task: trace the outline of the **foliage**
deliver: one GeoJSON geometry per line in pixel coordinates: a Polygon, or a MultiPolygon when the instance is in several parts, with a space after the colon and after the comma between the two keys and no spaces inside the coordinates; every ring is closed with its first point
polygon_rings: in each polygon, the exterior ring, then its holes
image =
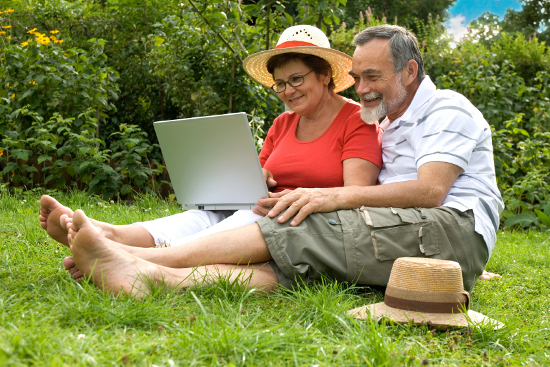
{"type": "Polygon", "coordinates": [[[550,41],[550,3],[546,0],[519,0],[523,4],[521,10],[517,11],[512,9],[507,9],[505,16],[501,23],[504,31],[511,32],[519,32],[525,35],[526,38],[538,33],[537,37],[539,37],[546,42],[550,41]]]}
{"type": "Polygon", "coordinates": [[[36,112],[24,108],[15,112],[19,115],[33,118],[33,124],[24,131],[6,130],[0,146],[0,163],[5,165],[1,173],[8,177],[6,184],[14,186],[22,185],[28,188],[33,187],[34,173],[42,175],[40,181],[52,188],[65,188],[70,184],[80,183],[79,188],[87,187],[89,193],[100,195],[107,199],[126,194],[133,188],[156,191],[159,187],[154,176],[159,174],[163,167],[155,161],[151,162],[156,167],[153,169],[147,155],[154,147],[146,140],[146,135],[135,126],[122,125],[121,130],[111,144],[112,149],[105,149],[106,143],[95,137],[97,128],[94,110],[90,110],[74,118],[64,118],[56,112],[46,123],[36,112]],[[75,120],[80,121],[80,126],[76,127],[75,120]],[[35,158],[35,165],[28,161],[35,158]]]}
{"type": "Polygon", "coordinates": [[[550,76],[546,70],[539,70],[549,63],[546,46],[536,40],[528,41],[521,35],[510,35],[502,32],[497,39],[487,43],[468,40],[464,41],[455,49],[443,54],[429,52],[425,55],[430,75],[439,75],[435,80],[439,88],[453,89],[467,96],[474,105],[479,108],[494,130],[493,137],[497,182],[502,193],[506,208],[501,217],[501,222],[505,225],[536,225],[543,229],[548,227],[539,219],[544,217],[544,208],[550,201],[549,180],[550,174],[548,140],[548,131],[550,127],[550,91],[549,84],[550,76]],[[531,221],[519,219],[530,215],[531,221]]]}
{"type": "MultiPolygon", "coordinates": [[[[117,73],[110,67],[106,65],[107,58],[103,51],[104,40],[90,39],[88,51],[77,48],[67,48],[55,30],[50,31],[48,36],[33,29],[22,35],[16,35],[0,38],[1,49],[0,55],[0,132],[15,127],[26,129],[32,124],[29,114],[17,114],[24,106],[30,112],[34,112],[44,120],[49,120],[56,112],[68,117],[77,117],[91,107],[96,113],[96,118],[108,116],[104,113],[115,109],[112,101],[118,99],[117,73]],[[27,40],[27,36],[35,37],[27,40]]],[[[77,126],[81,123],[80,119],[76,121],[77,126]]]]}
{"type": "Polygon", "coordinates": [[[506,226],[518,225],[527,227],[531,225],[535,225],[542,229],[550,229],[550,222],[548,218],[550,211],[550,132],[535,132],[531,137],[527,131],[519,127],[523,118],[523,114],[518,114],[515,119],[508,121],[505,128],[493,132],[493,140],[495,156],[495,162],[499,186],[503,194],[506,208],[500,217],[506,226]]]}
{"type": "Polygon", "coordinates": [[[362,19],[366,20],[367,17],[375,17],[386,23],[398,24],[412,29],[417,32],[419,23],[426,23],[433,19],[439,18],[443,22],[447,20],[449,15],[447,10],[456,0],[423,0],[401,1],[371,0],[361,0],[351,1],[346,2],[345,13],[342,19],[348,26],[353,27],[362,19]]]}
{"type": "Polygon", "coordinates": [[[115,171],[128,179],[120,189],[120,193],[124,195],[130,192],[133,187],[143,187],[151,177],[150,186],[147,185],[148,189],[156,193],[155,181],[152,176],[162,174],[163,166],[155,162],[155,168],[152,168],[149,156],[157,145],[151,145],[147,139],[147,134],[140,129],[137,125],[132,125],[120,124],[120,131],[112,134],[113,136],[117,136],[119,140],[113,140],[110,147],[113,153],[111,159],[119,163],[120,167],[116,167],[115,171]],[[142,165],[145,159],[147,166],[142,165]]]}

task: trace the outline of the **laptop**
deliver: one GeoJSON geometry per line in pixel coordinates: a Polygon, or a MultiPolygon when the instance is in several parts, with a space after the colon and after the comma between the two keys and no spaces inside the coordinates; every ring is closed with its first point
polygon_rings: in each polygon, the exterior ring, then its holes
{"type": "Polygon", "coordinates": [[[186,209],[213,210],[253,209],[258,199],[268,197],[268,191],[248,121],[245,113],[233,113],[223,115],[209,116],[175,120],[154,122],[154,126],[169,175],[178,202],[186,209]]]}

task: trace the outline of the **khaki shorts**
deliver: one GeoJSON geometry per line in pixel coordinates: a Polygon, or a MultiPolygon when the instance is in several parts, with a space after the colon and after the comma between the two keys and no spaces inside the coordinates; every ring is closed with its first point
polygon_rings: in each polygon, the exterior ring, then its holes
{"type": "Polygon", "coordinates": [[[299,225],[295,227],[289,226],[290,220],[282,224],[265,216],[257,221],[273,259],[270,263],[277,275],[279,284],[288,288],[318,280],[324,275],[340,281],[345,281],[362,285],[375,285],[386,286],[394,260],[401,257],[426,257],[456,261],[461,265],[465,290],[470,291],[481,274],[488,260],[488,250],[482,236],[474,231],[474,217],[472,211],[461,212],[451,208],[442,207],[427,209],[372,208],[364,207],[354,210],[341,210],[336,212],[311,214],[299,225]]]}

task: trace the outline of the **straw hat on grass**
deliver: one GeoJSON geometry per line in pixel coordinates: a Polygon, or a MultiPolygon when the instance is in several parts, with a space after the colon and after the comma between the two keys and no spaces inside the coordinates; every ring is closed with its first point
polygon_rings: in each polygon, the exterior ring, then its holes
{"type": "Polygon", "coordinates": [[[384,302],[364,306],[348,311],[349,314],[359,319],[366,319],[373,316],[378,319],[386,318],[398,323],[427,324],[440,329],[452,327],[464,327],[485,324],[497,330],[505,325],[470,309],[470,294],[464,290],[461,268],[457,262],[427,258],[404,257],[396,260],[393,265],[385,294],[384,302]]]}

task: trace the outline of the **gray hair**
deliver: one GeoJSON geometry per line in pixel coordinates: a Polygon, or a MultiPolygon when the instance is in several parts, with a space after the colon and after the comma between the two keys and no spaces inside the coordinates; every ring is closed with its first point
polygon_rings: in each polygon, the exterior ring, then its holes
{"type": "Polygon", "coordinates": [[[425,75],[422,55],[421,55],[416,37],[404,28],[396,25],[380,25],[365,29],[355,36],[353,43],[356,47],[362,46],[374,39],[389,39],[391,60],[393,64],[395,72],[400,72],[405,68],[409,60],[414,60],[418,65],[417,81],[422,81],[425,75]]]}

